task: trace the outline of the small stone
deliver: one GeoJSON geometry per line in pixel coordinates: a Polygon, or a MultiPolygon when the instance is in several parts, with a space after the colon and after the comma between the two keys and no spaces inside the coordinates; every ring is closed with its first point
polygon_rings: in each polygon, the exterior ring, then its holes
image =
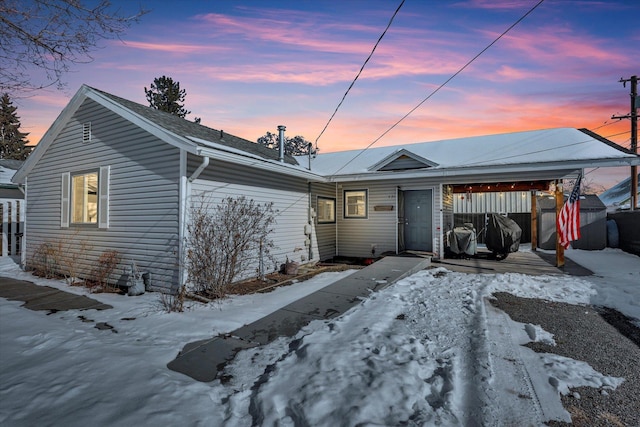
{"type": "Polygon", "coordinates": [[[572,395],[574,398],[579,400],[581,397],[579,393],[577,392],[573,392],[572,395]]]}

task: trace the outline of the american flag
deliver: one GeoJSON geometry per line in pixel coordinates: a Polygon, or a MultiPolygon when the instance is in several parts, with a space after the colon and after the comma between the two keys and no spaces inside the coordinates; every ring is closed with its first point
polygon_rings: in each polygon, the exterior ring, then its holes
{"type": "Polygon", "coordinates": [[[557,228],[559,235],[559,241],[560,245],[567,249],[571,241],[578,240],[580,237],[580,186],[582,175],[581,173],[574,185],[573,189],[568,200],[564,204],[557,219],[557,228]]]}

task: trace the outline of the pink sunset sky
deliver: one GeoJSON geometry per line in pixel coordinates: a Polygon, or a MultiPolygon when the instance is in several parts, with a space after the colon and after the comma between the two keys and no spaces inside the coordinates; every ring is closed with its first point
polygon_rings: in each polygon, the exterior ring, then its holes
{"type": "MultiPolygon", "coordinates": [[[[39,140],[82,83],[146,105],[144,86],[149,87],[155,77],[170,76],[187,91],[185,107],[193,113],[186,118],[202,117],[202,124],[254,141],[268,131],[276,132],[277,125],[286,125],[288,136],[300,135],[314,143],[402,0],[395,1],[141,1],[141,6],[150,11],[119,40],[103,40],[90,63],[77,65],[65,77],[67,90],[48,89],[15,101],[23,127],[33,144],[39,140]]],[[[640,74],[640,1],[547,0],[476,60],[374,145],[379,146],[556,127],[588,128],[625,147],[630,147],[630,122],[612,120],[610,116],[630,113],[629,84],[625,88],[618,80],[640,74]]],[[[372,143],[539,2],[526,0],[405,1],[373,56],[318,143],[321,152],[363,148],[372,143]]],[[[630,175],[627,167],[588,171],[587,178],[606,189],[630,175]]],[[[113,4],[126,13],[132,13],[139,4],[114,0],[113,4]]]]}

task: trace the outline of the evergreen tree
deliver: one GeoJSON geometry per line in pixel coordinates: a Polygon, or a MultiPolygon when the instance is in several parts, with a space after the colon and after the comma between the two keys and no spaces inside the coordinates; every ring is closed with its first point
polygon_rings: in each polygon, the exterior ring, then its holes
{"type": "Polygon", "coordinates": [[[191,112],[184,108],[184,102],[186,95],[186,89],[180,89],[180,83],[176,81],[175,83],[171,77],[163,76],[155,79],[151,85],[150,89],[144,88],[147,99],[151,107],[177,116],[183,118],[191,112]]]}
{"type": "Polygon", "coordinates": [[[20,120],[16,113],[17,107],[13,106],[9,96],[6,92],[0,99],[0,136],[1,140],[0,151],[0,159],[25,160],[29,154],[31,149],[25,145],[27,141],[25,139],[28,134],[20,131],[20,120]]]}
{"type": "MultiPolygon", "coordinates": [[[[309,154],[309,150],[312,145],[309,141],[305,140],[303,136],[298,136],[300,135],[291,138],[285,136],[285,146],[284,148],[285,154],[296,156],[309,154]]],[[[278,134],[269,132],[257,139],[257,143],[266,146],[267,148],[279,150],[279,138],[278,134]]]]}

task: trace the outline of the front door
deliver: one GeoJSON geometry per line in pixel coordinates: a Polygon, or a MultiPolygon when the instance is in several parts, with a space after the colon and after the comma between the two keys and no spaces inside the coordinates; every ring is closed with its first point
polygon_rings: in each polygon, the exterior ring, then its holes
{"type": "Polygon", "coordinates": [[[425,251],[430,252],[433,250],[432,227],[432,219],[433,213],[432,202],[432,190],[411,190],[403,192],[404,198],[404,232],[405,250],[425,251]]]}

